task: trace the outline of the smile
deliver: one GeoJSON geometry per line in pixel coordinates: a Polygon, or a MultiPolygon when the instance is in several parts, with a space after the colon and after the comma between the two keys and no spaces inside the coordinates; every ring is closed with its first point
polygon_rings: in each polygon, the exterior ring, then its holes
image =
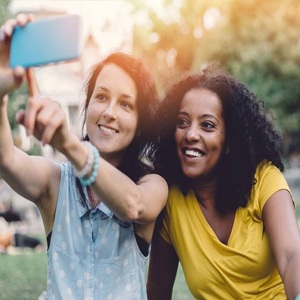
{"type": "Polygon", "coordinates": [[[118,133],[118,131],[112,128],[104,126],[105,125],[99,125],[100,130],[101,130],[108,133],[118,133]]]}
{"type": "Polygon", "coordinates": [[[200,157],[204,156],[204,153],[197,150],[184,150],[184,154],[188,156],[196,157],[200,157]]]}

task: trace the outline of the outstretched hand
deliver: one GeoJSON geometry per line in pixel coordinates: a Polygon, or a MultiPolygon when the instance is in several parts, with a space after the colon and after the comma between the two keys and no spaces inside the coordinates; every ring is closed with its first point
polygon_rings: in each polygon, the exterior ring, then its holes
{"type": "Polygon", "coordinates": [[[32,16],[29,15],[19,14],[16,19],[10,19],[3,24],[0,29],[0,101],[2,101],[4,95],[15,89],[19,87],[23,81],[24,76],[25,72],[22,67],[17,67],[14,69],[9,69],[9,59],[11,40],[12,34],[15,26],[24,26],[32,20],[32,16]]]}
{"type": "Polygon", "coordinates": [[[16,116],[16,121],[25,127],[27,135],[33,135],[44,144],[48,144],[60,151],[63,152],[63,147],[71,135],[68,129],[67,121],[65,113],[58,103],[47,97],[36,96],[34,97],[30,97],[25,110],[19,111],[16,116]]]}

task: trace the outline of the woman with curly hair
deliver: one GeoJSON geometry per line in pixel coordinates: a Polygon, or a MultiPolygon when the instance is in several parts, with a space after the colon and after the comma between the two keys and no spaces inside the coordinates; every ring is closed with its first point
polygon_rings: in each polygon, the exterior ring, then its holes
{"type": "Polygon", "coordinates": [[[212,63],[200,74],[189,74],[171,87],[163,101],[159,117],[161,129],[160,146],[157,152],[157,164],[170,186],[170,193],[161,224],[157,224],[158,230],[153,239],[147,288],[149,300],[171,299],[174,280],[179,262],[181,263],[188,286],[195,299],[294,299],[300,292],[300,235],[290,190],[282,174],[284,167],[281,154],[282,140],[274,128],[263,104],[247,87],[230,76],[223,68],[212,63]]]}

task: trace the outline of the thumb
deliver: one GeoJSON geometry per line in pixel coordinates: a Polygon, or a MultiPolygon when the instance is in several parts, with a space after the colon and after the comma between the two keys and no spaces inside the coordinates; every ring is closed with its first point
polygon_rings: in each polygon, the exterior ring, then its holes
{"type": "Polygon", "coordinates": [[[25,110],[19,110],[16,114],[15,119],[18,124],[23,125],[24,125],[25,117],[25,110]]]}

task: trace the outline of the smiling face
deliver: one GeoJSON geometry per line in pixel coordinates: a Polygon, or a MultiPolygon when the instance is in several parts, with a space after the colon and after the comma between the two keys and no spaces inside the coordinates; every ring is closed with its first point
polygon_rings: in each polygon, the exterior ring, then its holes
{"type": "Polygon", "coordinates": [[[97,78],[94,89],[89,102],[86,113],[86,128],[90,141],[98,148],[100,155],[112,164],[116,166],[121,162],[125,151],[132,141],[136,134],[138,123],[137,98],[137,88],[135,83],[131,77],[121,68],[111,63],[104,66],[97,78]]]}
{"type": "Polygon", "coordinates": [[[224,150],[225,144],[225,125],[222,113],[222,108],[220,99],[215,93],[206,89],[190,89],[184,96],[180,105],[175,133],[175,139],[177,146],[177,150],[179,158],[184,175],[191,179],[210,179],[214,178],[214,171],[224,150]]]}

